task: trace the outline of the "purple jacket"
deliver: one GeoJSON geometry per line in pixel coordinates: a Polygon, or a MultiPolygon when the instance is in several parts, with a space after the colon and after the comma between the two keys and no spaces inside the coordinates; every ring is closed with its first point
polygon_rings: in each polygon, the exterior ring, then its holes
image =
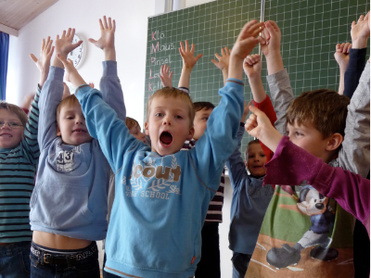
{"type": "Polygon", "coordinates": [[[264,178],[264,184],[296,185],[305,180],[315,188],[322,194],[328,197],[334,198],[345,210],[353,215],[364,224],[370,236],[370,181],[356,174],[338,167],[333,167],[325,163],[320,159],[310,154],[301,148],[290,142],[288,137],[283,137],[271,161],[266,164],[266,174],[264,178]],[[285,175],[282,175],[282,168],[285,168],[285,175]]]}

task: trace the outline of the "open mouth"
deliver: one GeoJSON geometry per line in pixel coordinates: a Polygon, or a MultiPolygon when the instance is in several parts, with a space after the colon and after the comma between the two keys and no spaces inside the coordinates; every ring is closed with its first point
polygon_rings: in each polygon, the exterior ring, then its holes
{"type": "Polygon", "coordinates": [[[170,145],[172,143],[173,139],[172,135],[169,132],[165,131],[161,133],[160,138],[160,142],[165,145],[170,145]]]}

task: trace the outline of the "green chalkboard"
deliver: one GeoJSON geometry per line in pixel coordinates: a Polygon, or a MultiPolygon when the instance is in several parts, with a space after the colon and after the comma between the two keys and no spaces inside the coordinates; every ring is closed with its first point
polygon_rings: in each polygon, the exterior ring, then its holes
{"type": "MultiPolygon", "coordinates": [[[[191,79],[190,90],[193,101],[209,101],[217,105],[220,99],[218,92],[219,88],[223,86],[222,73],[211,62],[216,52],[220,53],[221,48],[227,46],[231,48],[242,26],[251,19],[260,19],[261,11],[261,2],[252,0],[218,0],[209,3],[149,18],[148,23],[148,36],[146,66],[145,93],[145,103],[153,92],[162,87],[159,76],[161,64],[167,63],[174,72],[173,79],[173,85],[177,85],[181,73],[182,61],[178,50],[180,41],[188,41],[195,44],[196,54],[203,53],[203,57],[199,60],[192,73],[191,79]]],[[[350,26],[352,21],[358,19],[361,14],[366,14],[371,4],[368,0],[315,0],[267,0],[264,6],[264,20],[274,20],[279,25],[282,34],[281,47],[284,64],[289,72],[291,83],[296,96],[302,92],[319,88],[326,88],[337,90],[339,79],[339,69],[334,59],[335,43],[350,41],[350,26]]],[[[249,101],[251,97],[250,89],[245,78],[245,100],[249,101]]],[[[243,150],[250,139],[246,133],[242,145],[243,150]]],[[[263,81],[267,90],[265,79],[266,71],[263,62],[263,81]]],[[[252,53],[258,53],[257,47],[252,53]]]]}

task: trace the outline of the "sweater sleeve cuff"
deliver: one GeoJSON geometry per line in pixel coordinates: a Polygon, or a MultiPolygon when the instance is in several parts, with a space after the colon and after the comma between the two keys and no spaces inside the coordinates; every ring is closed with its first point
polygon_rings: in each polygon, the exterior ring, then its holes
{"type": "Polygon", "coordinates": [[[244,86],[244,82],[242,80],[234,78],[229,78],[225,81],[227,82],[236,83],[242,86],[244,86]]]}
{"type": "Polygon", "coordinates": [[[61,80],[63,82],[64,73],[64,69],[63,68],[51,66],[49,72],[49,74],[48,79],[55,80],[61,80]]]}
{"type": "Polygon", "coordinates": [[[109,61],[104,61],[102,62],[103,66],[103,76],[117,76],[117,61],[111,60],[107,60],[109,61]]]}

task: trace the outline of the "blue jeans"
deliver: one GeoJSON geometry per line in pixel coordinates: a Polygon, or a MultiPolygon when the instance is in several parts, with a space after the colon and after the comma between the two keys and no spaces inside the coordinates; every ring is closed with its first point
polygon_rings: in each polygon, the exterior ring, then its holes
{"type": "Polygon", "coordinates": [[[64,278],[68,277],[79,278],[99,278],[100,274],[98,258],[98,250],[95,242],[83,249],[75,250],[57,250],[60,252],[64,252],[64,254],[59,253],[55,250],[48,248],[47,251],[42,247],[32,243],[30,257],[31,255],[31,278],[64,278]],[[67,254],[72,251],[74,254],[67,254]]]}
{"type": "Polygon", "coordinates": [[[232,259],[233,265],[233,278],[244,278],[251,258],[251,255],[239,253],[235,253],[234,251],[232,259]]]}
{"type": "Polygon", "coordinates": [[[30,277],[30,260],[29,256],[30,252],[30,242],[18,242],[20,243],[15,243],[3,245],[0,245],[0,278],[17,278],[30,277]]]}

